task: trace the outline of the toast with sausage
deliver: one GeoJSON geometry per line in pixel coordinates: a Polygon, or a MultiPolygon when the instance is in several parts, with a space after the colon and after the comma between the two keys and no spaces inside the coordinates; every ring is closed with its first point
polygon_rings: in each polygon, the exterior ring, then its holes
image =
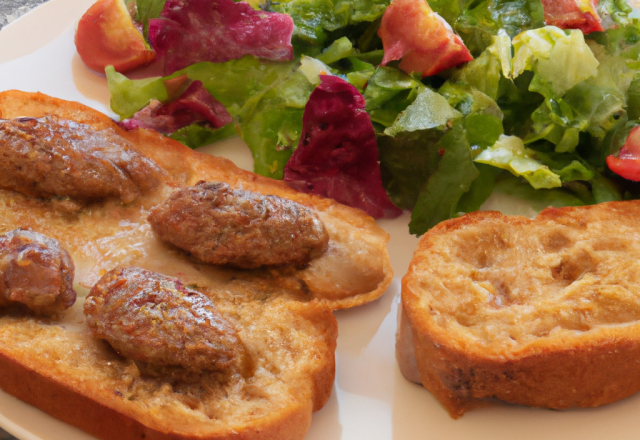
{"type": "MultiPolygon", "coordinates": [[[[393,276],[386,247],[388,236],[367,214],[323,198],[300,193],[283,184],[239,169],[228,160],[195,152],[151,130],[125,131],[106,116],[83,105],[35,93],[0,92],[0,234],[41,234],[72,257],[77,303],[59,308],[31,307],[40,300],[36,280],[26,287],[35,300],[22,301],[27,295],[11,293],[0,306],[0,388],[13,395],[101,439],[301,439],[309,426],[312,412],[321,408],[329,397],[334,379],[337,326],[332,310],[362,305],[383,295],[393,276]]],[[[15,267],[38,260],[39,253],[26,260],[19,249],[9,252],[15,267]]],[[[45,266],[54,273],[60,264],[54,262],[45,266]]]]}

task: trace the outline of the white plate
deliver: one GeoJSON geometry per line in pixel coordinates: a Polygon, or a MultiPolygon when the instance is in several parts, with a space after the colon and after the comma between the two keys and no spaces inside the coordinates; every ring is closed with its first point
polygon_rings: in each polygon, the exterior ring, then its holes
{"type": "MultiPolygon", "coordinates": [[[[640,411],[640,396],[635,396],[618,403],[597,409],[572,410],[560,412],[505,405],[475,410],[454,422],[432,396],[420,386],[407,382],[401,375],[394,359],[394,340],[399,279],[406,270],[417,242],[406,230],[409,218],[406,214],[396,220],[379,222],[391,235],[389,249],[393,266],[397,277],[384,297],[374,303],[351,310],[337,312],[340,334],[337,351],[337,372],[332,396],[325,407],[314,415],[312,425],[304,440],[407,440],[431,438],[452,440],[575,439],[635,439],[639,438],[637,416],[640,411]]],[[[106,79],[86,69],[75,52],[73,37],[75,23],[94,0],[51,0],[0,31],[0,90],[13,89],[41,92],[61,98],[78,101],[110,115],[106,79]]],[[[23,440],[92,440],[90,436],[43,413],[0,391],[0,426],[23,440]]],[[[251,168],[251,157],[247,148],[237,139],[207,148],[208,152],[229,157],[244,168],[251,168]]],[[[500,200],[497,206],[512,212],[531,213],[527,208],[510,201],[500,200]]]]}

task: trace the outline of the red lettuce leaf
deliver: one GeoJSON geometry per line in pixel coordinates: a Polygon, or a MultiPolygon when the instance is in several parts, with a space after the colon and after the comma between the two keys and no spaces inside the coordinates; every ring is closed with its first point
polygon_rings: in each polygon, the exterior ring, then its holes
{"type": "Polygon", "coordinates": [[[249,4],[244,2],[236,3],[232,0],[167,0],[161,18],[149,19],[149,39],[158,56],[163,58],[167,75],[195,63],[206,61],[219,63],[241,58],[245,55],[252,55],[260,58],[279,61],[288,61],[293,59],[293,49],[290,42],[294,27],[293,19],[286,14],[253,10],[249,4]]]}
{"type": "Polygon", "coordinates": [[[139,128],[153,129],[164,134],[169,134],[194,123],[208,121],[215,129],[232,122],[232,118],[223,105],[214,98],[203,86],[201,81],[193,81],[179,98],[166,105],[154,100],[147,106],[134,114],[132,118],[122,121],[119,125],[128,130],[139,128]]]}
{"type": "Polygon", "coordinates": [[[303,129],[299,144],[284,169],[284,180],[292,187],[300,191],[332,198],[341,203],[364,210],[374,218],[394,218],[403,213],[390,200],[382,185],[376,137],[369,115],[365,112],[365,100],[355,87],[336,76],[321,75],[321,84],[313,91],[305,108],[303,118],[303,129]]]}

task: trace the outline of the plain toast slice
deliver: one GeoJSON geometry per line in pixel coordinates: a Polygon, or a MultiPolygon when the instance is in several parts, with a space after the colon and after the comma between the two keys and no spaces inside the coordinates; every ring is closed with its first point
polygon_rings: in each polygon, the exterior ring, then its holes
{"type": "Polygon", "coordinates": [[[442,404],[454,418],[492,398],[518,404],[559,409],[573,407],[595,407],[620,400],[640,390],[640,211],[640,201],[629,201],[574,208],[547,208],[534,219],[491,212],[478,212],[441,223],[422,237],[409,269],[402,282],[402,303],[405,319],[400,320],[398,355],[402,370],[409,379],[418,379],[442,404]]]}

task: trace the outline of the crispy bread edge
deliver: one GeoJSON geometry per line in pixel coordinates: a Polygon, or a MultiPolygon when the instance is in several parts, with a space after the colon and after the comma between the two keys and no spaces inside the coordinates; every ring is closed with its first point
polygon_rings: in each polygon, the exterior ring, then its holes
{"type": "Polygon", "coordinates": [[[258,424],[248,427],[243,432],[231,431],[222,436],[204,436],[199,433],[184,435],[156,430],[127,415],[116,410],[99,401],[83,395],[64,383],[53,378],[42,375],[27,366],[25,362],[14,359],[4,353],[0,353],[0,387],[6,392],[20,399],[62,421],[77,427],[99,439],[110,440],[114,439],[123,440],[200,440],[213,439],[218,440],[247,439],[276,439],[291,440],[303,438],[311,421],[311,413],[305,408],[298,408],[294,412],[283,414],[279,423],[271,423],[265,426],[258,424]]]}
{"type": "Polygon", "coordinates": [[[95,382],[78,380],[71,367],[61,374],[44,370],[37,360],[31,359],[26,355],[12,355],[0,347],[0,389],[60,420],[103,440],[133,440],[137,439],[156,440],[230,440],[234,439],[253,440],[301,440],[310,427],[312,413],[322,408],[330,397],[335,377],[335,351],[337,343],[338,327],[337,321],[330,310],[318,304],[317,308],[301,309],[301,316],[312,321],[325,332],[323,338],[326,348],[322,361],[311,371],[305,388],[309,394],[299,395],[296,403],[240,426],[229,425],[214,429],[202,429],[197,422],[185,421],[178,426],[169,425],[157,426],[154,418],[137,409],[131,412],[121,401],[122,397],[114,393],[110,394],[96,386],[95,382]]]}

